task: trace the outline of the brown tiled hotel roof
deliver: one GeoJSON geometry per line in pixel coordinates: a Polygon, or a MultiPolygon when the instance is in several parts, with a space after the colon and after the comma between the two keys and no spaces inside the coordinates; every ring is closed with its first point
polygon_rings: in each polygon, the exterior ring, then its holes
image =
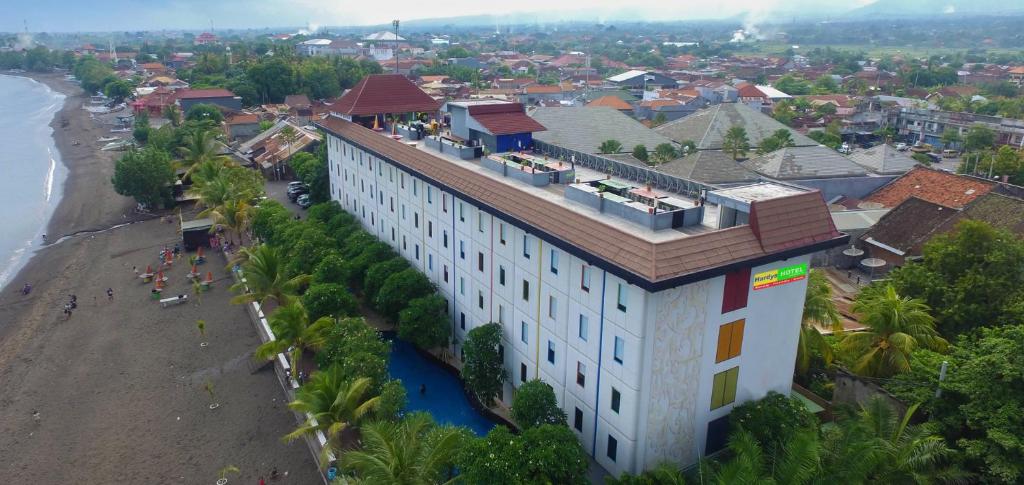
{"type": "Polygon", "coordinates": [[[378,74],[367,76],[349,91],[329,107],[331,111],[352,116],[361,116],[392,113],[427,112],[433,112],[438,110],[441,103],[435,100],[404,76],[399,74],[378,74]]]}
{"type": "Polygon", "coordinates": [[[478,122],[493,135],[502,135],[546,131],[544,126],[525,114],[524,108],[521,103],[505,103],[501,104],[474,105],[469,107],[469,115],[478,122]]]}
{"type": "Polygon", "coordinates": [[[836,230],[820,193],[811,191],[782,198],[752,202],[751,224],[655,242],[596,219],[591,219],[558,204],[475,172],[469,169],[336,117],[315,123],[321,128],[473,203],[485,211],[510,221],[531,233],[550,240],[564,249],[650,291],[655,291],[720,275],[737,267],[761,264],[842,244],[848,238],[836,230]]]}

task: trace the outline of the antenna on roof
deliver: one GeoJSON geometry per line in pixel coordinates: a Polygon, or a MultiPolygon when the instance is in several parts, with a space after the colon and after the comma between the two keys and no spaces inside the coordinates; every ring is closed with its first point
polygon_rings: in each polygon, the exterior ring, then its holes
{"type": "Polygon", "coordinates": [[[399,26],[400,22],[397,18],[391,22],[395,32],[394,47],[395,69],[395,73],[398,74],[400,73],[399,58],[399,46],[398,42],[399,36],[399,26]]]}

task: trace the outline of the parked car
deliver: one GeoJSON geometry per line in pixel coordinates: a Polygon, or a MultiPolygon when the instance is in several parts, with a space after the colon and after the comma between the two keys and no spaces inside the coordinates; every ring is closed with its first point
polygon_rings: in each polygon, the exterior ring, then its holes
{"type": "Polygon", "coordinates": [[[288,188],[287,195],[289,199],[294,202],[301,196],[309,193],[309,188],[303,185],[304,186],[297,186],[293,188],[288,188]]]}
{"type": "Polygon", "coordinates": [[[910,148],[909,147],[906,143],[900,142],[895,145],[895,148],[899,151],[906,151],[910,148]]]}
{"type": "Polygon", "coordinates": [[[942,151],[942,158],[956,158],[959,154],[958,150],[946,149],[942,151]]]}
{"type": "Polygon", "coordinates": [[[301,208],[305,209],[311,206],[312,204],[308,194],[303,194],[298,197],[296,201],[301,208]]]}

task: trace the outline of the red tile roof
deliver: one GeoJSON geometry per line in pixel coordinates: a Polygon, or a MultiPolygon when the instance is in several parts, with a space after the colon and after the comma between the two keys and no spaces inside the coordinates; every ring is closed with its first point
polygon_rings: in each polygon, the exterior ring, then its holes
{"type": "Polygon", "coordinates": [[[375,132],[359,125],[334,117],[315,123],[325,130],[394,163],[491,211],[544,237],[550,237],[603,262],[609,270],[625,278],[644,283],[652,291],[723,274],[734,264],[761,264],[800,253],[845,243],[846,237],[835,230],[820,192],[814,191],[775,200],[753,203],[751,224],[695,234],[654,243],[620,227],[597,220],[566,224],[580,218],[579,214],[553,201],[531,194],[375,132]]]}
{"type": "Polygon", "coordinates": [[[522,103],[504,103],[506,104],[478,105],[469,107],[469,115],[478,122],[493,135],[501,135],[545,131],[547,130],[543,125],[525,114],[522,103]]]}
{"type": "Polygon", "coordinates": [[[367,76],[348,92],[329,107],[332,112],[356,116],[361,116],[388,113],[433,112],[439,109],[441,103],[433,99],[403,75],[397,74],[379,74],[367,76]]]}
{"type": "Polygon", "coordinates": [[[527,94],[557,94],[562,92],[562,88],[557,85],[533,85],[525,87],[524,91],[527,94]]]}
{"type": "Polygon", "coordinates": [[[935,204],[958,209],[962,208],[976,198],[991,191],[996,185],[992,182],[918,166],[869,195],[865,201],[878,203],[890,208],[898,206],[911,197],[916,197],[935,204]]]}
{"type": "Polygon", "coordinates": [[[589,106],[601,106],[610,107],[619,110],[633,110],[632,106],[621,98],[613,95],[607,95],[595,99],[586,105],[589,106]]]}
{"type": "Polygon", "coordinates": [[[738,93],[739,98],[766,98],[767,96],[753,84],[746,84],[739,88],[738,93]]]}
{"type": "Polygon", "coordinates": [[[236,95],[227,89],[187,89],[179,92],[177,97],[180,99],[199,99],[210,98],[229,97],[233,97],[236,95]]]}

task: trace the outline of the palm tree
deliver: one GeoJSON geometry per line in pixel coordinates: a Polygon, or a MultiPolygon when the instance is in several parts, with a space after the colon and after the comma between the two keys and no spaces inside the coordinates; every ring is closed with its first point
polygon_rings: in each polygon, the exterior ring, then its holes
{"type": "Polygon", "coordinates": [[[828,365],[834,357],[831,345],[824,339],[818,327],[820,326],[832,329],[835,332],[842,332],[842,327],[839,315],[832,297],[832,289],[824,273],[818,270],[811,270],[809,275],[802,318],[796,365],[798,373],[805,374],[810,366],[812,350],[817,350],[828,365]]]}
{"type": "Polygon", "coordinates": [[[860,322],[867,327],[866,331],[847,334],[840,343],[840,352],[848,357],[853,371],[858,374],[875,377],[887,377],[910,370],[910,353],[920,346],[936,351],[944,351],[949,344],[935,330],[933,318],[928,313],[929,307],[920,300],[900,296],[890,284],[880,291],[863,292],[851,308],[860,318],[860,322]]]}
{"type": "Polygon", "coordinates": [[[243,293],[230,300],[235,304],[258,302],[263,306],[270,300],[282,305],[290,303],[297,293],[299,287],[309,281],[309,275],[300,275],[290,278],[286,276],[284,259],[279,250],[264,244],[251,248],[242,248],[240,256],[234,259],[231,264],[241,264],[245,280],[232,286],[230,290],[243,293]]]}
{"type": "Polygon", "coordinates": [[[271,313],[268,322],[274,333],[275,339],[262,344],[256,349],[255,357],[259,359],[267,359],[282,352],[290,351],[291,369],[297,374],[301,369],[302,356],[305,348],[320,349],[325,343],[328,330],[335,324],[334,319],[330,317],[323,317],[313,322],[309,321],[308,313],[299,300],[297,300],[287,305],[279,307],[271,313]]]}
{"type": "Polygon", "coordinates": [[[723,142],[722,149],[729,152],[734,160],[738,160],[742,156],[746,155],[747,151],[750,147],[748,137],[745,129],[741,126],[731,126],[723,138],[723,142]]]}
{"type": "Polygon", "coordinates": [[[185,141],[186,145],[178,148],[179,154],[182,158],[183,165],[189,167],[186,173],[189,177],[195,169],[201,164],[207,161],[226,158],[218,154],[218,149],[215,131],[211,130],[197,128],[191,130],[185,141]]]}
{"type": "Polygon", "coordinates": [[[784,129],[779,129],[772,133],[772,137],[779,141],[782,147],[794,146],[794,141],[791,134],[790,130],[782,128],[784,129]]]}
{"type": "Polygon", "coordinates": [[[878,457],[870,481],[874,483],[913,483],[918,484],[966,482],[970,476],[951,461],[955,452],[948,448],[943,438],[933,433],[928,424],[913,426],[908,423],[919,405],[912,405],[901,417],[886,400],[880,396],[876,396],[865,403],[856,418],[858,423],[876,442],[878,457]]]}
{"type": "MultiPolygon", "coordinates": [[[[451,468],[454,456],[464,434],[454,427],[437,427],[428,413],[414,413],[395,423],[385,421],[370,423],[361,427],[363,446],[362,450],[347,451],[342,457],[343,468],[357,472],[359,482],[386,485],[424,485],[441,483],[451,468]]],[[[456,479],[449,479],[446,483],[451,483],[456,479]]]]}
{"type": "Polygon", "coordinates": [[[321,455],[321,463],[329,463],[328,454],[335,454],[341,447],[341,436],[346,428],[356,425],[379,406],[380,397],[371,395],[372,379],[364,377],[353,380],[346,380],[340,366],[336,364],[324,370],[314,373],[309,380],[297,391],[295,400],[288,404],[290,409],[311,416],[295,430],[284,437],[284,441],[291,441],[303,436],[322,432],[327,440],[321,455]]]}
{"type": "Polygon", "coordinates": [[[217,225],[229,228],[233,234],[238,235],[238,241],[241,246],[242,240],[242,233],[248,225],[254,209],[247,202],[238,200],[226,200],[222,205],[210,208],[200,213],[200,217],[210,217],[215,221],[215,226],[211,228],[211,233],[217,225]]]}
{"type": "Polygon", "coordinates": [[[622,149],[622,144],[618,141],[613,139],[609,139],[601,143],[599,147],[599,152],[603,154],[610,154],[617,153],[622,149]]]}
{"type": "Polygon", "coordinates": [[[821,448],[816,430],[810,427],[795,434],[779,448],[781,454],[773,457],[768,455],[750,432],[741,428],[734,431],[729,438],[728,448],[732,453],[732,458],[718,466],[712,475],[712,482],[719,485],[748,484],[771,484],[775,483],[791,485],[809,484],[821,475],[821,448]]]}

